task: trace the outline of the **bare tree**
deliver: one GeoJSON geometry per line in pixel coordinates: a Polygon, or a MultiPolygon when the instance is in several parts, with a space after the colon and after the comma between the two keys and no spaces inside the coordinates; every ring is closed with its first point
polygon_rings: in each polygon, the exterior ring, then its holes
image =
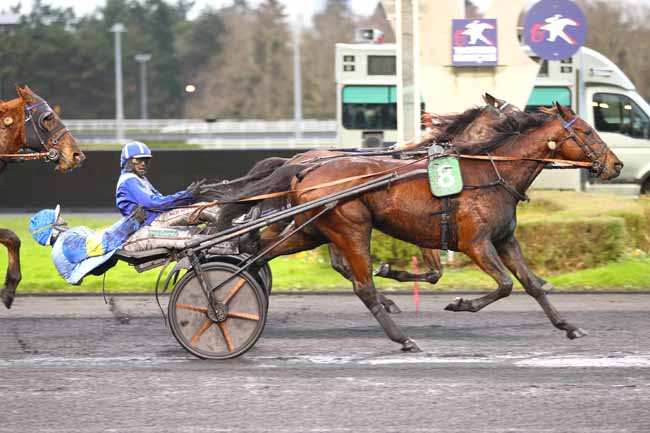
{"type": "Polygon", "coordinates": [[[348,5],[347,0],[328,0],[324,11],[313,16],[313,28],[304,34],[302,56],[304,100],[303,104],[305,116],[315,118],[334,118],[336,114],[335,63],[335,44],[341,42],[353,42],[356,24],[355,18],[348,5]]]}

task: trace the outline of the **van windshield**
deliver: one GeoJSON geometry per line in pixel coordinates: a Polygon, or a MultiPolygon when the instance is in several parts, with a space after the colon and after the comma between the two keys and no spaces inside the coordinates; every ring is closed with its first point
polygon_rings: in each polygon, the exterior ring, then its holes
{"type": "Polygon", "coordinates": [[[650,120],[634,101],[625,95],[605,93],[598,93],[594,95],[592,104],[594,112],[594,121],[596,129],[601,132],[609,132],[618,133],[636,138],[650,138],[650,120]]]}

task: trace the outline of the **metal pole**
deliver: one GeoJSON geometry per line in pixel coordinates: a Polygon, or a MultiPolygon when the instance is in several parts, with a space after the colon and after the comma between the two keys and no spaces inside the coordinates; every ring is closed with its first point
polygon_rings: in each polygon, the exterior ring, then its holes
{"type": "Polygon", "coordinates": [[[115,34],[115,79],[116,85],[115,89],[116,95],[116,139],[118,143],[122,143],[124,140],[124,118],[123,95],[122,72],[121,49],[121,33],[125,32],[125,26],[121,23],[116,23],[109,30],[115,34]]]}
{"type": "Polygon", "coordinates": [[[293,67],[294,77],[294,111],[295,133],[295,139],[302,139],[302,124],[303,120],[302,105],[302,89],[301,66],[300,41],[301,25],[302,17],[299,16],[293,28],[293,57],[294,63],[293,67]]]}
{"type": "Polygon", "coordinates": [[[398,142],[404,142],[415,139],[419,126],[419,122],[415,123],[414,119],[419,118],[420,111],[419,106],[419,93],[416,88],[416,73],[415,68],[418,63],[414,58],[420,54],[416,50],[415,30],[416,30],[415,20],[420,18],[415,16],[416,0],[397,0],[396,4],[398,49],[397,56],[398,79],[397,94],[398,126],[398,142]]]}
{"type": "Polygon", "coordinates": [[[147,91],[146,68],[146,62],[151,59],[151,54],[138,54],[133,58],[140,63],[140,107],[141,119],[148,119],[148,106],[147,91]]]}

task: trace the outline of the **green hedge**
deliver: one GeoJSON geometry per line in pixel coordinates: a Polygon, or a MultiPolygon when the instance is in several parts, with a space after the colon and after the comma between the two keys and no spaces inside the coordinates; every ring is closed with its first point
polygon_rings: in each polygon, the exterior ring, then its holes
{"type": "MultiPolygon", "coordinates": [[[[630,213],[614,217],[583,217],[568,221],[562,218],[549,218],[525,221],[518,224],[516,233],[529,264],[538,271],[566,271],[570,269],[587,269],[619,259],[624,253],[626,248],[637,247],[645,241],[643,216],[630,213]]],[[[371,253],[375,263],[383,262],[405,268],[410,266],[411,257],[415,255],[421,259],[418,247],[395,239],[375,230],[373,232],[371,253]]],[[[459,253],[454,266],[470,264],[470,259],[459,253]]]]}
{"type": "Polygon", "coordinates": [[[516,234],[522,246],[523,251],[529,262],[534,268],[540,271],[553,271],[592,268],[618,259],[623,255],[627,242],[625,220],[619,217],[591,217],[567,221],[557,218],[544,219],[528,221],[518,225],[516,234]]]}

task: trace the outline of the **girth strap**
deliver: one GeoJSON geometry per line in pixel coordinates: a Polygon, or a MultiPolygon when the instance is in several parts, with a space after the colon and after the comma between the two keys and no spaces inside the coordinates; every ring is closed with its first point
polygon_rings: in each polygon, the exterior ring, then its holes
{"type": "Polygon", "coordinates": [[[442,208],[440,213],[441,217],[441,250],[448,250],[448,246],[450,238],[450,198],[447,196],[442,199],[442,208]]]}

